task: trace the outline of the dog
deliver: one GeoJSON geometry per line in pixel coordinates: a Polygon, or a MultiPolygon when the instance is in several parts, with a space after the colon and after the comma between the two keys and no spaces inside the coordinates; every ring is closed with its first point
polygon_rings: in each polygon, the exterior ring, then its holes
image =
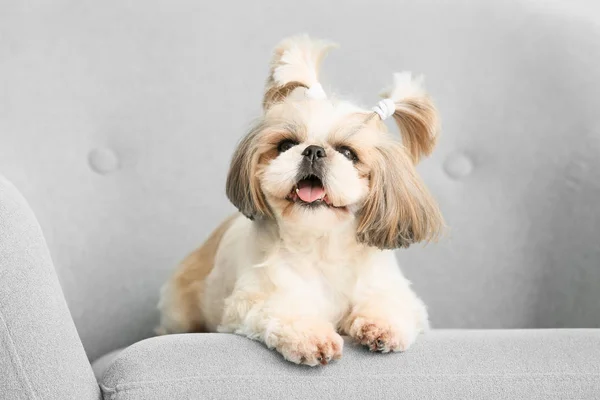
{"type": "Polygon", "coordinates": [[[300,35],[283,40],[275,47],[263,100],[263,114],[235,150],[227,177],[226,194],[240,212],[222,223],[199,249],[188,256],[161,290],[159,333],[212,332],[236,333],[261,342],[280,353],[289,361],[310,366],[323,365],[342,357],[344,335],[349,336],[372,351],[386,353],[406,350],[429,325],[426,307],[401,272],[393,251],[419,242],[436,240],[445,226],[440,210],[415,170],[415,165],[435,147],[439,129],[437,110],[422,87],[422,79],[413,79],[410,73],[395,74],[393,86],[373,109],[365,109],[346,101],[328,97],[318,79],[319,64],[334,44],[300,35]],[[402,142],[389,132],[383,121],[392,116],[400,130],[402,142]]]}

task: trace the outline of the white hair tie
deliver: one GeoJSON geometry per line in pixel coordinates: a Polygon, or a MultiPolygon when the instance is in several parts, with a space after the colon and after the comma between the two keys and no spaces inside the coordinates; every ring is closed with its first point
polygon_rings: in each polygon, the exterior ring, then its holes
{"type": "Polygon", "coordinates": [[[379,115],[382,120],[384,120],[390,117],[395,113],[396,107],[394,101],[389,98],[385,98],[387,99],[380,100],[375,107],[372,108],[372,112],[373,111],[379,115]]]}
{"type": "Polygon", "coordinates": [[[317,83],[313,84],[311,87],[306,90],[306,95],[308,98],[315,99],[324,99],[328,98],[321,84],[317,82],[317,83]]]}

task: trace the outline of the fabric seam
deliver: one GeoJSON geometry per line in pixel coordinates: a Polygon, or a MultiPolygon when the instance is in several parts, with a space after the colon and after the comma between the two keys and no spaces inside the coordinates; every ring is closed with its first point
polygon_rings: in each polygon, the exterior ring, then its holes
{"type": "MultiPolygon", "coordinates": [[[[529,374],[402,374],[400,377],[427,377],[434,378],[463,377],[467,378],[484,377],[526,378],[541,379],[551,377],[555,378],[580,377],[587,380],[591,378],[600,378],[600,373],[531,373],[529,374]]],[[[173,383],[187,381],[193,381],[230,380],[234,379],[247,380],[259,378],[262,376],[253,376],[241,375],[235,376],[229,375],[225,376],[199,377],[188,377],[173,379],[134,382],[123,384],[119,384],[113,388],[104,385],[100,385],[102,389],[107,391],[113,396],[121,392],[143,389],[145,385],[153,385],[167,383],[173,383]]],[[[308,376],[303,376],[302,379],[337,380],[357,379],[355,376],[334,377],[308,376]]],[[[399,377],[397,374],[381,374],[376,377],[369,377],[369,379],[379,379],[393,377],[399,377]]],[[[268,380],[277,380],[281,381],[295,378],[291,377],[272,377],[268,380]]]]}
{"type": "Polygon", "coordinates": [[[9,347],[9,351],[12,351],[17,365],[17,369],[22,376],[22,378],[25,382],[27,388],[32,399],[36,399],[38,398],[32,386],[28,376],[23,366],[23,364],[7,324],[2,312],[0,310],[0,318],[5,328],[7,334],[9,347]]]}

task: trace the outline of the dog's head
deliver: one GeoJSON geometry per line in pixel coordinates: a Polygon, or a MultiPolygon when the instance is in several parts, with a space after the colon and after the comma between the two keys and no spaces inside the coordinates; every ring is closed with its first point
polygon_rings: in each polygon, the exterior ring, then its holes
{"type": "Polygon", "coordinates": [[[435,238],[443,225],[439,209],[415,171],[415,165],[422,155],[427,155],[433,150],[437,137],[438,122],[435,108],[418,81],[413,80],[409,73],[396,74],[393,88],[374,110],[366,110],[345,101],[327,98],[318,80],[318,66],[332,44],[301,36],[283,40],[275,50],[263,102],[264,115],[240,143],[234,154],[227,180],[227,195],[234,205],[246,216],[253,219],[267,219],[319,229],[333,229],[335,225],[350,222],[355,225],[357,241],[380,248],[396,248],[435,238]],[[382,120],[392,115],[400,128],[402,143],[389,134],[382,120]]]}

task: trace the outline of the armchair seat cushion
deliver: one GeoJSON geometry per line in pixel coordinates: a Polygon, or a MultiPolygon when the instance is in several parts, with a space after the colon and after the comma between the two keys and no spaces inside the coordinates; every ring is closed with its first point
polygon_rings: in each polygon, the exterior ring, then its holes
{"type": "Polygon", "coordinates": [[[343,358],[327,366],[314,368],[295,365],[283,360],[279,354],[243,337],[224,334],[191,334],[162,336],[141,341],[122,351],[105,373],[101,383],[105,400],[165,399],[321,399],[384,398],[423,399],[505,399],[509,398],[548,399],[595,399],[600,392],[600,330],[578,329],[574,330],[448,330],[432,331],[422,336],[410,350],[404,353],[374,354],[346,339],[343,358]]]}

